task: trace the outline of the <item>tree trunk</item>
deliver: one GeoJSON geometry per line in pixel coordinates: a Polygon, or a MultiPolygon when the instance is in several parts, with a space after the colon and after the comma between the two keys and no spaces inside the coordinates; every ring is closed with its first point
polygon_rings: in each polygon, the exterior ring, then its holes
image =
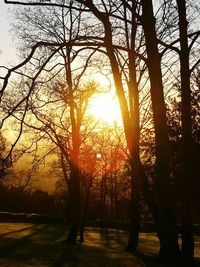
{"type": "Polygon", "coordinates": [[[87,216],[88,209],[89,205],[90,192],[90,188],[89,186],[86,190],[86,194],[85,199],[84,207],[81,218],[80,227],[80,243],[84,242],[84,229],[85,223],[87,216]]]}
{"type": "Polygon", "coordinates": [[[70,227],[67,239],[67,242],[71,244],[75,244],[77,243],[77,239],[78,233],[80,226],[80,217],[81,213],[80,198],[80,176],[78,167],[73,163],[72,163],[70,169],[71,167],[71,173],[70,190],[69,195],[70,193],[70,227]]]}
{"type": "MultiPolygon", "coordinates": [[[[135,63],[136,55],[135,40],[137,25],[136,26],[135,12],[136,8],[134,0],[132,6],[132,24],[131,39],[129,53],[129,81],[128,85],[129,93],[129,102],[131,122],[132,147],[132,151],[130,151],[132,160],[131,167],[131,179],[132,183],[131,190],[132,190],[131,197],[130,225],[131,227],[129,235],[128,245],[126,249],[128,251],[132,251],[136,250],[139,241],[140,219],[139,213],[140,207],[140,193],[143,192],[144,197],[147,204],[151,212],[155,222],[158,226],[159,218],[159,213],[148,184],[148,179],[146,175],[140,159],[140,126],[139,95],[139,91],[138,84],[136,78],[136,67],[135,63]]],[[[159,230],[157,235],[160,237],[159,230]]]]}
{"type": "Polygon", "coordinates": [[[140,221],[139,211],[140,209],[140,193],[143,193],[145,201],[146,202],[153,217],[155,224],[157,228],[157,234],[160,241],[161,241],[160,231],[160,215],[158,207],[156,204],[152,194],[149,188],[148,179],[145,173],[144,168],[139,157],[139,156],[138,152],[133,159],[132,163],[133,165],[131,170],[132,174],[131,173],[132,181],[132,188],[130,208],[130,229],[128,243],[126,250],[128,252],[134,252],[137,248],[138,243],[139,239],[140,221]]]}
{"type": "MultiPolygon", "coordinates": [[[[148,204],[153,216],[156,223],[159,221],[157,208],[154,201],[148,186],[148,182],[142,165],[140,160],[139,151],[139,138],[140,134],[139,117],[139,101],[138,88],[136,80],[135,59],[134,32],[132,35],[132,42],[131,53],[129,53],[129,67],[130,71],[129,94],[129,98],[130,114],[129,112],[124,92],[120,73],[119,71],[117,62],[112,45],[112,33],[110,28],[109,23],[105,24],[105,40],[108,56],[110,60],[113,76],[120,105],[126,139],[128,149],[130,153],[131,159],[131,186],[132,194],[131,192],[130,213],[130,228],[128,244],[125,251],[131,252],[135,251],[137,247],[139,238],[139,198],[141,189],[142,189],[148,204]],[[134,108],[132,102],[134,102],[134,108]]],[[[159,237],[161,235],[158,233],[159,237]]]]}
{"type": "Polygon", "coordinates": [[[189,57],[189,51],[187,33],[187,26],[188,24],[186,16],[186,0],[177,0],[178,11],[179,15],[179,24],[180,46],[180,61],[181,83],[182,110],[181,108],[182,115],[182,134],[183,142],[182,146],[183,154],[183,164],[182,187],[182,255],[184,258],[184,260],[193,260],[194,256],[194,241],[192,225],[191,204],[191,199],[192,165],[192,130],[191,107],[191,99],[190,80],[189,57]]]}
{"type": "Polygon", "coordinates": [[[141,184],[141,180],[140,171],[138,167],[138,160],[140,159],[133,158],[131,164],[131,192],[130,211],[130,226],[128,242],[126,249],[127,252],[134,252],[137,248],[139,240],[140,217],[139,211],[140,209],[140,202],[141,184]]]}
{"type": "Polygon", "coordinates": [[[161,58],[158,51],[157,44],[157,40],[155,28],[155,19],[153,13],[153,8],[152,1],[142,0],[143,15],[141,19],[145,35],[147,54],[147,61],[151,86],[151,94],[153,113],[155,132],[156,158],[156,185],[159,209],[160,213],[160,223],[159,227],[160,235],[160,257],[164,259],[172,259],[179,255],[178,237],[175,216],[173,210],[173,198],[170,180],[170,162],[169,139],[167,123],[166,112],[162,80],[161,63],[161,58]]]}
{"type": "Polygon", "coordinates": [[[114,195],[113,180],[113,175],[111,172],[110,177],[110,219],[112,222],[113,218],[114,203],[114,195]]]}
{"type": "MultiPolygon", "coordinates": [[[[131,156],[131,190],[130,213],[130,227],[128,243],[126,250],[130,252],[136,250],[138,245],[139,240],[140,220],[140,198],[142,182],[140,172],[139,166],[140,156],[139,144],[140,136],[140,127],[139,104],[139,93],[138,86],[136,78],[136,66],[135,62],[136,60],[135,43],[137,27],[135,14],[136,10],[136,6],[135,1],[132,1],[132,22],[130,43],[127,41],[127,45],[129,48],[128,56],[129,58],[129,81],[128,86],[129,98],[130,124],[130,133],[132,141],[132,147],[129,147],[129,151],[131,156]]],[[[128,32],[127,34],[127,39],[128,41],[128,32]]],[[[128,29],[128,26],[125,27],[128,29]]]]}
{"type": "Polygon", "coordinates": [[[119,221],[119,212],[118,197],[118,192],[117,181],[117,177],[116,162],[115,164],[114,179],[114,201],[115,205],[114,203],[115,211],[115,221],[117,225],[119,221]]]}
{"type": "Polygon", "coordinates": [[[78,124],[78,118],[76,118],[73,88],[72,78],[71,61],[71,47],[66,48],[66,57],[64,58],[66,75],[66,79],[68,87],[69,100],[70,112],[70,120],[72,128],[72,148],[70,152],[70,193],[70,205],[71,213],[70,224],[70,228],[69,233],[67,238],[67,242],[71,244],[76,244],[77,240],[77,237],[80,225],[81,207],[80,181],[79,160],[80,138],[80,124],[78,124]]]}
{"type": "Polygon", "coordinates": [[[105,208],[106,192],[106,175],[104,174],[102,174],[101,188],[100,197],[100,222],[102,223],[105,218],[104,219],[105,213],[105,208]]]}

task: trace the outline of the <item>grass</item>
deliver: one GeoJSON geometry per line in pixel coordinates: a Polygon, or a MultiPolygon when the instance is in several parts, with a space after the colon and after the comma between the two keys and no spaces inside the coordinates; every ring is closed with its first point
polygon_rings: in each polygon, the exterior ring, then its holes
{"type": "MultiPolygon", "coordinates": [[[[126,253],[124,250],[127,240],[127,232],[118,230],[91,228],[87,228],[85,232],[85,241],[82,245],[78,245],[74,247],[66,244],[62,242],[65,238],[67,234],[67,227],[63,224],[41,224],[19,223],[0,223],[0,267],[19,267],[36,266],[69,267],[141,267],[145,266],[150,267],[163,267],[178,266],[170,264],[170,265],[159,263],[156,259],[159,247],[158,240],[154,234],[145,233],[141,233],[139,246],[137,254],[133,255],[126,253]]],[[[195,257],[196,259],[195,266],[200,266],[200,237],[196,238],[195,257]]]]}

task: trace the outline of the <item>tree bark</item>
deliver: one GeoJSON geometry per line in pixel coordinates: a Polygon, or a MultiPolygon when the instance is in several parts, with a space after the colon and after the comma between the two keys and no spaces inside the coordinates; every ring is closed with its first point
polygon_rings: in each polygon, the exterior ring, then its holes
{"type": "Polygon", "coordinates": [[[131,191],[130,210],[130,226],[128,242],[126,249],[127,252],[134,252],[137,248],[139,240],[140,220],[140,202],[141,184],[141,180],[140,171],[138,167],[138,161],[139,160],[134,157],[132,160],[131,165],[131,191]]]}
{"type": "Polygon", "coordinates": [[[149,72],[151,87],[151,94],[153,113],[155,132],[156,158],[156,184],[158,201],[160,216],[160,223],[159,227],[160,235],[160,257],[164,259],[172,259],[179,255],[178,236],[176,226],[176,221],[173,209],[173,198],[170,180],[170,162],[169,139],[167,123],[166,112],[162,80],[161,63],[161,58],[158,51],[155,27],[155,19],[153,13],[153,9],[152,0],[141,0],[143,11],[141,20],[143,27],[145,36],[147,53],[147,63],[149,72]]]}
{"type": "Polygon", "coordinates": [[[191,107],[191,97],[190,80],[189,57],[189,51],[187,33],[187,24],[188,26],[186,11],[186,0],[177,0],[178,11],[179,15],[179,24],[180,46],[180,62],[181,84],[181,92],[182,102],[181,106],[182,120],[182,136],[183,144],[182,142],[183,160],[183,164],[182,187],[182,255],[184,258],[184,260],[193,260],[194,256],[194,241],[192,225],[191,199],[192,165],[192,130],[191,107]]]}
{"type": "Polygon", "coordinates": [[[115,163],[114,178],[114,200],[115,206],[114,204],[115,208],[115,221],[117,225],[119,222],[119,212],[118,197],[118,189],[117,180],[117,176],[116,163],[115,163]]]}
{"type": "Polygon", "coordinates": [[[100,200],[100,214],[99,212],[100,223],[104,223],[103,222],[105,219],[105,210],[106,194],[107,194],[106,191],[106,182],[107,178],[105,173],[103,173],[101,179],[102,179],[101,181],[101,185],[100,200]]]}
{"type": "Polygon", "coordinates": [[[84,208],[81,216],[80,229],[80,243],[84,242],[84,231],[85,223],[87,216],[89,204],[90,194],[90,188],[89,186],[86,190],[86,194],[85,199],[84,208]]]}
{"type": "Polygon", "coordinates": [[[71,170],[70,191],[69,190],[70,198],[70,227],[67,239],[67,242],[71,244],[76,244],[77,242],[77,238],[80,226],[81,204],[80,206],[80,179],[79,170],[77,166],[73,163],[70,165],[71,170]]]}

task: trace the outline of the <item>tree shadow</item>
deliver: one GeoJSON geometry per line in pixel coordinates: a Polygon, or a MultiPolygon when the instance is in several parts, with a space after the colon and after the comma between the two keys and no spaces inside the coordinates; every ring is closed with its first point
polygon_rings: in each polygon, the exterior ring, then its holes
{"type": "Polygon", "coordinates": [[[8,235],[22,232],[28,230],[30,230],[36,227],[32,225],[27,227],[26,227],[13,231],[9,231],[5,233],[1,234],[0,235],[0,239],[8,235]]]}
{"type": "Polygon", "coordinates": [[[86,240],[94,240],[94,242],[101,244],[99,245],[110,249],[117,249],[115,248],[121,249],[125,247],[127,240],[127,233],[124,231],[114,229],[104,228],[89,228],[91,229],[87,229],[85,233],[86,240]]]}
{"type": "Polygon", "coordinates": [[[22,262],[30,261],[30,259],[41,262],[48,262],[55,259],[53,258],[60,253],[60,245],[58,241],[66,234],[66,226],[61,224],[59,228],[57,225],[35,224],[34,225],[20,229],[21,230],[7,232],[7,233],[0,236],[0,258],[6,260],[12,261],[13,262],[17,261],[22,262]],[[19,234],[17,238],[12,236],[12,234],[19,234]],[[24,237],[23,235],[25,230],[26,233],[24,237]],[[20,233],[22,236],[20,238],[20,233]]]}
{"type": "MultiPolygon", "coordinates": [[[[65,224],[33,224],[15,231],[6,232],[0,236],[0,260],[8,264],[4,266],[15,266],[16,262],[20,266],[38,266],[67,267],[133,267],[139,267],[143,266],[150,267],[193,267],[189,265],[172,263],[168,264],[160,262],[153,254],[147,255],[143,253],[146,249],[145,244],[138,253],[129,254],[124,251],[127,240],[127,233],[123,231],[110,229],[87,228],[85,232],[85,243],[74,246],[61,241],[65,239],[67,232],[67,228],[65,224]]],[[[153,246],[155,243],[148,235],[144,237],[143,243],[147,242],[147,246],[153,246]]],[[[200,263],[197,259],[193,266],[200,267],[200,263]]]]}

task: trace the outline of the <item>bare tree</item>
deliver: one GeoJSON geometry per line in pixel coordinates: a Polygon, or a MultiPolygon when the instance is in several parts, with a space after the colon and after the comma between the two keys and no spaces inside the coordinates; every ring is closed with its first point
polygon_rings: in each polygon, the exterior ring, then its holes
{"type": "MultiPolygon", "coordinates": [[[[172,50],[180,54],[181,72],[183,91],[183,102],[187,104],[188,114],[183,109],[183,121],[184,147],[187,148],[191,141],[190,98],[188,65],[189,57],[187,38],[192,38],[190,46],[197,40],[199,32],[188,34],[186,24],[186,9],[184,3],[177,2],[179,10],[179,20],[184,22],[180,29],[180,39],[176,39],[176,31],[172,31],[172,13],[165,13],[167,2],[163,0],[164,10],[163,15],[158,23],[165,26],[165,31],[161,26],[161,31],[157,30],[154,12],[155,5],[150,1],[119,1],[115,2],[105,1],[79,0],[69,3],[61,2],[48,3],[13,1],[6,0],[5,3],[13,3],[25,5],[35,5],[59,7],[69,12],[69,22],[73,24],[72,18],[83,12],[84,16],[80,17],[79,25],[83,25],[83,32],[79,33],[68,41],[59,46],[59,51],[65,49],[65,61],[66,79],[69,87],[70,97],[73,97],[72,82],[70,71],[70,62],[71,44],[84,47],[95,49],[107,56],[112,73],[121,111],[125,135],[131,163],[132,190],[131,207],[131,228],[127,250],[132,251],[136,249],[138,243],[139,223],[139,200],[142,189],[158,227],[158,235],[160,239],[160,257],[165,258],[171,258],[179,256],[178,238],[176,228],[176,224],[173,207],[173,197],[170,176],[170,146],[165,103],[165,92],[163,75],[162,71],[166,69],[166,73],[173,72],[172,65],[162,63],[162,57],[167,51],[172,50]],[[139,90],[143,75],[148,68],[155,134],[156,162],[156,176],[155,181],[157,206],[152,197],[145,173],[141,163],[139,146],[141,123],[141,113],[139,113],[140,94],[139,90]],[[166,42],[173,36],[174,40],[170,43],[166,42]],[[178,46],[180,41],[180,51],[178,46]]],[[[71,105],[70,115],[72,124],[74,145],[73,157],[77,160],[78,142],[78,130],[75,119],[73,105],[71,105]]],[[[184,222],[187,232],[189,228],[188,240],[191,246],[193,241],[190,229],[192,223],[186,218],[184,222]]],[[[49,43],[43,42],[39,43],[48,47],[58,47],[58,43],[54,40],[49,43]]],[[[3,90],[5,89],[10,74],[22,65],[8,71],[8,75],[5,79],[3,90]]],[[[187,172],[191,167],[190,160],[186,162],[187,172]]],[[[184,188],[187,188],[188,178],[184,178],[184,188]]],[[[184,198],[186,209],[189,215],[189,206],[184,198]]],[[[190,72],[198,65],[199,59],[191,69],[190,72]]],[[[33,46],[31,57],[37,46],[33,46]]],[[[170,0],[168,7],[172,4],[170,0]]],[[[70,103],[74,103],[71,98],[70,103]]],[[[182,242],[185,247],[186,242],[182,242]]]]}
{"type": "Polygon", "coordinates": [[[181,111],[182,117],[183,155],[183,166],[182,189],[182,252],[185,259],[189,261],[193,260],[194,254],[194,242],[192,226],[191,207],[191,186],[192,162],[192,128],[191,105],[191,100],[190,77],[190,66],[189,57],[190,49],[188,43],[188,37],[187,26],[188,24],[186,12],[186,1],[181,1],[177,0],[178,11],[179,17],[179,25],[180,47],[180,62],[181,84],[181,89],[182,107],[181,111]]]}
{"type": "MultiPolygon", "coordinates": [[[[51,8],[46,11],[54,12],[51,20],[44,15],[43,20],[38,25],[38,13],[32,14],[32,18],[29,13],[28,16],[25,12],[23,18],[35,29],[32,36],[23,31],[19,33],[25,42],[25,48],[27,44],[27,40],[30,40],[29,44],[34,42],[34,38],[37,31],[41,32],[40,37],[40,41],[34,46],[41,48],[37,50],[37,54],[33,56],[34,47],[28,58],[23,62],[29,64],[30,69],[26,68],[16,74],[25,78],[29,81],[25,81],[27,94],[23,93],[20,100],[14,102],[11,112],[7,111],[7,114],[11,115],[21,122],[21,133],[23,124],[36,130],[44,131],[61,150],[66,159],[69,163],[70,169],[70,187],[71,227],[67,241],[72,243],[76,243],[77,235],[80,222],[81,205],[80,200],[80,183],[79,154],[80,146],[82,141],[80,130],[87,107],[89,99],[95,90],[95,84],[91,83],[81,88],[80,84],[81,80],[90,64],[91,58],[95,51],[94,48],[92,51],[87,47],[89,54],[84,53],[83,49],[75,49],[73,45],[74,40],[82,29],[80,27],[80,21],[81,13],[74,15],[72,9],[69,9],[66,14],[62,8],[60,14],[51,8]],[[51,89],[49,82],[57,77],[60,72],[64,77],[65,82],[62,83],[57,80],[51,89]],[[69,132],[71,136],[66,141],[59,133],[64,127],[67,136],[69,132]],[[82,51],[82,58],[85,59],[84,65],[78,64],[77,58],[82,51]],[[33,113],[34,120],[40,123],[37,125],[33,125],[30,119],[33,113]],[[52,110],[48,116],[40,111],[46,109],[52,110]],[[51,42],[60,48],[48,48],[51,42]],[[65,121],[66,112],[68,122],[67,129],[65,129],[65,121]],[[57,114],[56,109],[62,112],[57,114]],[[43,45],[43,50],[39,44],[43,45]],[[42,76],[44,72],[47,76],[42,76]],[[50,90],[45,94],[45,90],[50,90]],[[22,110],[23,117],[20,116],[22,110]],[[47,56],[48,52],[52,55],[47,56]],[[54,107],[50,106],[53,102],[54,107]]],[[[2,94],[7,88],[7,84],[10,74],[15,70],[11,69],[5,77],[2,89],[2,94]]],[[[24,63],[15,68],[19,69],[24,63]]]]}
{"type": "Polygon", "coordinates": [[[172,190],[170,180],[170,163],[169,138],[166,114],[166,110],[164,97],[161,67],[161,58],[158,51],[155,24],[155,18],[154,18],[152,1],[141,1],[143,9],[142,23],[144,28],[148,61],[148,67],[151,86],[151,94],[153,114],[155,130],[156,158],[156,182],[160,213],[160,221],[159,226],[161,247],[160,250],[160,256],[164,258],[176,257],[179,253],[178,241],[178,237],[176,229],[176,222],[173,207],[173,201],[172,190]]]}

